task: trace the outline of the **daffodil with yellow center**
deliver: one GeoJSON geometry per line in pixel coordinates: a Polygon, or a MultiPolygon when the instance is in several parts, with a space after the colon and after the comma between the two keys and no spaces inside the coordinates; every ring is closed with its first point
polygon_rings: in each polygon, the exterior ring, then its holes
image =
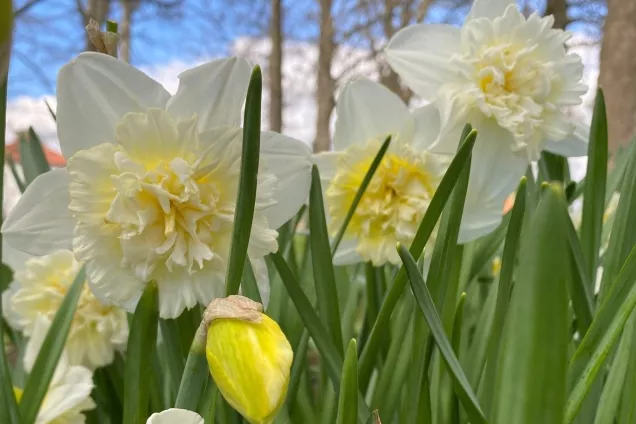
{"type": "MultiPolygon", "coordinates": [[[[62,302],[81,268],[81,264],[75,260],[72,251],[61,250],[42,257],[32,257],[18,266],[14,265],[14,280],[2,296],[4,314],[11,326],[23,332],[25,336],[32,337],[38,319],[50,325],[62,302]]],[[[69,365],[82,365],[91,369],[107,365],[113,361],[115,351],[125,345],[128,335],[128,324],[126,312],[118,307],[104,304],[95,297],[88,286],[84,285],[80,296],[65,347],[69,365]]]]}
{"type": "Polygon", "coordinates": [[[204,315],[204,320],[207,330],[206,354],[211,374],[218,388],[228,403],[246,418],[250,424],[271,424],[285,401],[289,380],[293,354],[290,344],[276,322],[262,312],[262,305],[242,296],[230,296],[223,299],[215,299],[208,307],[204,315]]]}
{"type": "MultiPolygon", "coordinates": [[[[158,83],[139,71],[111,57],[95,53],[84,53],[62,68],[58,80],[58,133],[63,154],[68,160],[68,167],[43,174],[31,184],[3,226],[4,238],[16,248],[34,254],[44,254],[57,247],[72,248],[77,258],[86,264],[89,284],[97,297],[132,311],[148,281],[155,280],[159,288],[161,318],[176,318],[185,309],[206,303],[224,293],[224,278],[228,259],[237,198],[242,146],[241,111],[251,70],[246,60],[234,58],[217,60],[189,70],[180,75],[179,89],[172,96],[158,83]]],[[[306,199],[310,178],[310,150],[304,143],[272,132],[262,132],[261,137],[261,154],[256,205],[248,252],[258,269],[264,256],[277,250],[277,228],[293,216],[306,199]]],[[[267,298],[268,288],[265,280],[260,292],[267,298]]]]}
{"type": "MultiPolygon", "coordinates": [[[[81,365],[71,365],[68,360],[66,348],[60,357],[49,386],[43,399],[34,424],[83,424],[87,421],[84,412],[94,409],[96,405],[91,396],[94,387],[91,370],[81,365]]],[[[31,372],[36,359],[49,328],[50,322],[40,315],[36,320],[23,360],[24,369],[27,373],[31,372]]],[[[18,402],[22,401],[23,392],[20,388],[14,387],[14,394],[18,402]]]]}
{"type": "MultiPolygon", "coordinates": [[[[439,129],[439,119],[436,109],[431,105],[420,108],[411,113],[399,98],[383,86],[361,78],[349,84],[341,92],[336,107],[337,117],[334,138],[334,151],[317,154],[314,159],[319,168],[322,179],[330,231],[334,235],[341,226],[363,179],[385,138],[390,135],[392,140],[390,145],[355,211],[335,257],[336,263],[341,264],[369,261],[378,266],[388,263],[401,263],[395,248],[397,242],[410,245],[450,160],[449,156],[432,153],[430,147],[439,129]]],[[[460,242],[469,241],[487,233],[496,227],[501,220],[503,201],[502,197],[480,198],[468,192],[460,234],[460,242]]]]}
{"type": "Polygon", "coordinates": [[[588,88],[580,82],[584,68],[578,55],[566,52],[565,43],[569,38],[569,33],[553,28],[553,16],[541,17],[535,13],[526,18],[519,10],[514,0],[475,0],[464,24],[460,29],[450,25],[420,24],[404,28],[391,39],[386,50],[388,62],[414,92],[435,104],[440,114],[440,128],[431,147],[433,151],[448,154],[455,152],[462,128],[468,122],[479,132],[479,139],[474,149],[469,191],[478,191],[485,197],[507,195],[512,192],[531,161],[537,160],[543,150],[566,156],[583,156],[587,154],[587,127],[571,120],[568,108],[581,104],[581,97],[588,88]]]}

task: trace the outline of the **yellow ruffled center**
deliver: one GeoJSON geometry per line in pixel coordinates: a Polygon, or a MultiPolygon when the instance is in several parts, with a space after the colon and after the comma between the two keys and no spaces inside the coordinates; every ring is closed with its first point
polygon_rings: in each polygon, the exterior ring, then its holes
{"type": "MultiPolygon", "coordinates": [[[[387,262],[398,263],[399,258],[394,247],[398,241],[407,245],[411,243],[421,220],[439,183],[440,175],[440,165],[435,157],[427,152],[418,152],[406,145],[400,145],[386,153],[367,188],[350,222],[344,239],[357,240],[357,252],[364,259],[378,266],[387,262]]],[[[373,140],[362,146],[353,146],[344,151],[340,157],[336,173],[326,191],[326,200],[330,217],[330,232],[335,233],[343,223],[348,211],[367,172],[380,147],[380,142],[373,140]]]]}

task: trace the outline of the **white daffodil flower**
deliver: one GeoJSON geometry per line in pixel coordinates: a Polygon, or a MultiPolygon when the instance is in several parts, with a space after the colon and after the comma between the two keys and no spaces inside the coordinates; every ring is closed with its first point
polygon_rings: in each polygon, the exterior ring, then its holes
{"type": "MultiPolygon", "coordinates": [[[[89,284],[97,297],[132,311],[147,282],[155,279],[159,288],[160,317],[172,319],[198,303],[205,304],[224,292],[224,279],[230,247],[239,178],[242,141],[241,114],[251,69],[247,61],[235,58],[216,60],[181,73],[177,93],[172,96],[157,82],[128,64],[103,54],[83,53],[60,70],[57,89],[57,120],[60,145],[69,166],[43,174],[30,185],[3,225],[2,231],[6,240],[16,248],[39,256],[61,248],[72,249],[77,259],[86,264],[89,284]]],[[[256,205],[248,253],[251,260],[258,260],[277,250],[276,229],[294,215],[306,199],[310,182],[310,149],[304,143],[273,132],[263,132],[261,136],[261,168],[259,172],[256,205]]]]}
{"type": "Polygon", "coordinates": [[[175,408],[171,408],[158,413],[152,414],[147,420],[146,424],[204,424],[203,418],[195,412],[187,410],[175,408]]]}
{"type": "MultiPolygon", "coordinates": [[[[71,424],[83,424],[87,421],[83,412],[95,408],[95,404],[91,397],[91,393],[94,387],[91,371],[87,368],[79,365],[70,365],[65,350],[57,365],[50,384],[42,403],[36,419],[35,424],[54,424],[58,423],[71,424]]],[[[41,316],[36,321],[24,358],[24,367],[27,372],[31,371],[49,327],[48,321],[41,316]]],[[[15,397],[20,403],[22,394],[22,389],[14,388],[15,397]]]]}
{"type": "MultiPolygon", "coordinates": [[[[319,167],[331,234],[335,234],[341,226],[365,175],[385,138],[390,135],[392,139],[390,146],[369,185],[351,220],[335,257],[335,264],[348,264],[363,261],[370,261],[377,266],[387,263],[401,263],[395,247],[397,242],[410,245],[450,160],[450,156],[434,154],[429,150],[439,131],[439,119],[435,106],[427,105],[411,113],[399,97],[380,84],[364,79],[359,79],[345,86],[339,96],[336,107],[337,116],[333,141],[335,151],[316,154],[314,160],[319,167]]],[[[498,196],[484,197],[468,192],[460,233],[460,242],[470,241],[493,230],[501,222],[503,202],[498,196]]]]}
{"type": "Polygon", "coordinates": [[[567,107],[579,105],[587,87],[580,83],[583,72],[582,60],[576,55],[567,53],[564,44],[569,37],[569,33],[553,28],[553,16],[543,17],[534,14],[527,18],[522,15],[513,0],[476,0],[465,23],[460,29],[449,25],[418,24],[404,28],[391,39],[386,49],[387,58],[391,66],[414,92],[435,104],[439,110],[441,126],[431,150],[446,153],[454,153],[463,125],[470,122],[479,134],[473,156],[470,191],[479,191],[487,195],[494,192],[505,196],[513,190],[530,162],[538,159],[542,149],[565,156],[584,156],[587,152],[587,128],[572,121],[567,114],[567,107]]]}
{"type": "MultiPolygon", "coordinates": [[[[23,332],[26,337],[32,337],[37,321],[51,323],[82,265],[74,257],[72,251],[61,250],[42,257],[30,257],[19,265],[13,264],[14,280],[7,290],[2,293],[3,313],[12,327],[23,332]]],[[[101,303],[90,290],[88,286],[84,284],[77,306],[65,347],[69,365],[81,365],[93,369],[110,364],[117,349],[124,346],[128,337],[128,323],[126,311],[118,307],[101,303]]]]}

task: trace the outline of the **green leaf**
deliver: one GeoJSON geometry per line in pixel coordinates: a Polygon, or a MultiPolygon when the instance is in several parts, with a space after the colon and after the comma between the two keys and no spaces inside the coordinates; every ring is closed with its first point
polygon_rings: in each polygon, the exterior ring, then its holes
{"type": "Polygon", "coordinates": [[[563,213],[565,202],[563,190],[559,185],[545,184],[542,195],[529,227],[533,230],[523,240],[520,255],[523,259],[520,263],[506,321],[506,328],[501,347],[495,394],[496,398],[492,421],[497,424],[561,424],[564,416],[566,392],[567,359],[569,339],[569,326],[567,280],[567,236],[563,213]]]}
{"type": "Polygon", "coordinates": [[[200,398],[205,389],[207,380],[208,382],[210,375],[206,355],[205,348],[207,336],[205,325],[201,323],[192,342],[181,380],[175,403],[175,408],[192,410],[196,410],[200,398]]]}
{"type": "Polygon", "coordinates": [[[569,397],[567,408],[566,423],[572,423],[585,397],[589,391],[623,329],[625,324],[636,304],[636,287],[633,283],[636,278],[636,247],[634,247],[625,265],[614,283],[610,292],[600,308],[588,331],[574,355],[570,363],[570,370],[580,369],[580,361],[586,361],[585,367],[569,397]]]}
{"type": "MultiPolygon", "coordinates": [[[[470,159],[477,135],[476,131],[472,131],[461,143],[456,155],[450,164],[437,189],[431,201],[419,226],[409,250],[412,256],[419,257],[428,241],[457,182],[462,171],[470,159]]],[[[391,315],[402,293],[407,282],[405,270],[401,266],[386,296],[361,355],[358,367],[359,388],[364,389],[368,384],[379,349],[386,333],[391,315]]]]}
{"type": "Polygon", "coordinates": [[[52,109],[50,105],[47,100],[44,100],[44,102],[47,107],[47,109],[53,120],[55,121],[57,120],[55,112],[52,109]]]}
{"type": "Polygon", "coordinates": [[[246,260],[243,272],[243,281],[241,286],[243,295],[257,302],[263,304],[262,299],[260,293],[255,275],[251,264],[249,259],[246,260]]]}
{"type": "Polygon", "coordinates": [[[19,138],[20,148],[20,156],[24,177],[24,182],[27,187],[37,176],[49,171],[50,171],[50,166],[47,161],[39,138],[31,126],[27,133],[22,133],[19,138]]]}
{"type": "Polygon", "coordinates": [[[542,151],[539,163],[539,169],[544,181],[557,181],[567,183],[569,179],[569,167],[566,158],[556,154],[545,151],[542,151]]]}
{"type": "Polygon", "coordinates": [[[357,422],[358,398],[357,367],[357,349],[355,339],[351,339],[345,357],[339,396],[338,408],[338,412],[336,420],[336,424],[348,424],[357,422]]]}
{"type": "Polygon", "coordinates": [[[26,188],[26,184],[22,181],[22,177],[19,174],[17,170],[16,165],[11,157],[12,156],[7,156],[6,159],[6,163],[8,164],[15,181],[21,193],[25,193],[24,192],[26,188]]]}
{"type": "Polygon", "coordinates": [[[314,165],[312,169],[312,178],[309,199],[309,218],[311,254],[318,311],[322,320],[326,325],[334,344],[341,355],[343,355],[343,342],[341,328],[339,304],[335,281],[335,274],[332,261],[327,227],[320,178],[318,168],[314,165]]]}
{"type": "Polygon", "coordinates": [[[151,381],[148,377],[153,374],[152,358],[156,349],[156,343],[159,312],[158,306],[159,296],[157,284],[154,280],[147,284],[135,310],[132,320],[127,347],[124,380],[123,424],[143,424],[147,420],[151,381]]]}
{"type": "Polygon", "coordinates": [[[512,290],[512,278],[515,267],[519,243],[526,207],[527,192],[526,188],[527,180],[524,176],[520,182],[516,192],[514,205],[511,212],[510,221],[506,235],[502,260],[502,267],[500,272],[494,318],[490,334],[488,340],[486,370],[484,374],[482,399],[486,413],[489,414],[494,400],[494,393],[497,364],[499,364],[499,356],[502,336],[512,290]]]}
{"type": "MultiPolygon", "coordinates": [[[[340,383],[340,377],[343,365],[343,358],[339,353],[308,299],[301,288],[285,260],[280,252],[269,254],[292,301],[304,324],[319,351],[322,358],[328,375],[335,389],[339,391],[340,383]]],[[[359,395],[358,408],[358,418],[359,422],[364,422],[370,414],[366,405],[361,395],[359,395]]]]}
{"type": "Polygon", "coordinates": [[[290,381],[288,387],[286,402],[288,405],[292,405],[295,401],[302,374],[306,371],[305,367],[307,363],[307,355],[309,340],[309,332],[305,329],[304,329],[298,344],[293,350],[294,356],[290,374],[290,381]]]}
{"type": "Polygon", "coordinates": [[[176,395],[184,370],[185,363],[184,356],[181,350],[181,344],[178,325],[176,319],[159,319],[159,326],[163,342],[160,346],[166,360],[163,363],[167,369],[169,380],[173,395],[176,395]]]}
{"type": "Polygon", "coordinates": [[[360,185],[352,203],[342,224],[334,238],[331,249],[333,258],[350,222],[366,190],[382,160],[391,142],[391,136],[388,136],[384,141],[366,173],[360,185]]]}
{"type": "Polygon", "coordinates": [[[569,291],[577,321],[577,327],[581,336],[584,336],[592,322],[593,316],[593,296],[591,292],[593,288],[593,281],[585,265],[582,248],[574,226],[565,209],[563,212],[566,216],[565,222],[567,227],[567,233],[571,260],[570,261],[572,270],[569,280],[569,291]]]}
{"type": "Polygon", "coordinates": [[[491,233],[475,241],[475,249],[472,260],[470,264],[470,269],[467,282],[470,282],[476,278],[485,266],[493,258],[503,242],[507,234],[510,220],[510,213],[507,213],[503,218],[501,224],[491,233]]]}
{"type": "MultiPolygon", "coordinates": [[[[0,321],[0,406],[0,422],[10,424],[20,424],[20,418],[17,403],[13,391],[13,385],[5,348],[5,337],[6,331],[5,322],[2,318],[0,321]]],[[[2,271],[0,278],[5,280],[6,274],[2,271]]],[[[0,286],[4,288],[7,281],[1,281],[0,286]]],[[[2,317],[2,302],[0,302],[0,317],[2,317]]],[[[0,234],[0,252],[1,250],[1,236],[0,234]]]]}
{"type": "MultiPolygon", "coordinates": [[[[586,274],[590,276],[595,276],[597,267],[605,206],[604,202],[606,186],[608,155],[608,129],[604,97],[602,89],[598,87],[596,96],[590,132],[586,173],[586,183],[584,191],[581,227],[580,234],[581,244],[586,274]]],[[[589,279],[590,289],[593,289],[593,280],[589,279]]]]}
{"type": "Polygon", "coordinates": [[[231,248],[226,277],[226,296],[233,295],[238,293],[245,263],[252,226],[256,197],[260,150],[261,97],[262,89],[262,78],[260,66],[255,66],[248,85],[245,107],[240,177],[235,211],[231,248]]]}
{"type": "Polygon", "coordinates": [[[607,249],[603,266],[604,267],[602,276],[600,297],[601,301],[611,289],[611,285],[624,263],[632,248],[636,243],[636,143],[632,143],[630,147],[629,156],[620,190],[620,199],[614,217],[607,249]]]}
{"type": "Polygon", "coordinates": [[[469,421],[473,424],[487,423],[476,396],[468,381],[454,352],[451,343],[446,335],[442,322],[437,312],[432,298],[412,256],[404,246],[398,244],[398,251],[403,263],[416,299],[423,314],[453,381],[455,392],[458,396],[467,414],[469,421]]]}
{"type": "MultiPolygon", "coordinates": [[[[636,421],[636,404],[632,401],[636,396],[636,336],[634,333],[636,330],[636,316],[633,311],[625,326],[623,333],[624,334],[628,331],[632,333],[631,338],[631,346],[629,346],[629,357],[624,375],[623,386],[623,390],[620,397],[620,405],[617,423],[632,423],[636,421]]],[[[615,361],[618,359],[615,357],[615,361]]]]}
{"type": "Polygon", "coordinates": [[[603,387],[602,393],[599,401],[594,424],[614,424],[617,414],[621,397],[621,393],[623,389],[627,372],[630,353],[633,350],[634,320],[632,317],[627,323],[625,327],[615,356],[610,368],[607,379],[603,387]]]}

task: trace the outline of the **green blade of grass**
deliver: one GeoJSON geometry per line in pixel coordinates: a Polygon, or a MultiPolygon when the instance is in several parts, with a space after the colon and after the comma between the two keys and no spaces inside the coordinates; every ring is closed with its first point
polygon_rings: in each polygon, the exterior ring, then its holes
{"type": "MultiPolygon", "coordinates": [[[[603,220],[607,172],[608,160],[608,129],[604,97],[602,89],[598,87],[597,91],[592,119],[588,149],[588,158],[586,172],[586,179],[587,183],[584,187],[582,216],[580,234],[582,251],[587,275],[594,276],[597,268],[603,220]]],[[[593,280],[589,280],[590,289],[593,289],[593,280]]]]}
{"type": "Polygon", "coordinates": [[[525,214],[527,194],[526,187],[527,180],[524,176],[520,182],[516,192],[514,205],[511,212],[510,222],[506,234],[502,259],[502,266],[499,279],[495,310],[492,327],[488,339],[486,363],[486,368],[482,385],[483,389],[482,393],[483,405],[487,414],[490,414],[494,398],[495,381],[502,336],[512,288],[512,279],[517,257],[519,241],[525,214]]]}
{"type": "Polygon", "coordinates": [[[184,356],[181,350],[181,344],[178,325],[175,319],[159,319],[159,326],[163,342],[161,346],[166,360],[161,364],[167,367],[168,380],[172,390],[173,396],[176,396],[183,373],[185,364],[184,356]]]}
{"type": "Polygon", "coordinates": [[[336,424],[348,424],[357,422],[358,398],[357,367],[357,349],[355,339],[351,339],[345,357],[339,396],[338,409],[336,424]]]}
{"type": "Polygon", "coordinates": [[[255,275],[251,263],[247,258],[244,267],[242,284],[241,286],[243,295],[257,302],[262,304],[262,300],[255,275]]]}
{"type": "Polygon", "coordinates": [[[8,164],[15,182],[19,189],[21,193],[25,193],[24,192],[26,188],[26,184],[22,181],[22,177],[19,174],[17,170],[16,165],[11,157],[12,156],[7,156],[6,159],[6,163],[8,164]]]}
{"type": "Polygon", "coordinates": [[[567,232],[570,254],[570,260],[572,272],[570,274],[570,285],[569,289],[574,311],[577,319],[577,327],[580,333],[581,337],[585,335],[593,319],[593,296],[591,292],[593,288],[593,281],[588,272],[583,255],[582,247],[573,224],[571,220],[567,214],[567,210],[564,210],[567,232]]]}
{"type": "Polygon", "coordinates": [[[494,256],[499,249],[507,234],[510,220],[510,213],[507,213],[503,218],[501,224],[491,233],[475,241],[476,246],[470,266],[470,270],[467,279],[467,283],[468,283],[475,279],[485,266],[494,256]]]}
{"type": "Polygon", "coordinates": [[[200,398],[206,387],[206,383],[209,378],[209,372],[205,349],[207,334],[205,326],[202,322],[196,333],[192,342],[181,380],[175,403],[175,408],[192,410],[196,410],[200,398]]]}
{"type": "Polygon", "coordinates": [[[22,400],[19,406],[23,424],[31,424],[35,422],[37,415],[63,351],[71,326],[81,292],[85,283],[85,272],[83,268],[76,277],[58,309],[40,349],[24,389],[22,400]]]}
{"type": "Polygon", "coordinates": [[[391,142],[391,136],[388,136],[382,144],[365,175],[360,185],[352,203],[348,211],[342,224],[333,240],[331,249],[333,258],[350,222],[366,190],[382,160],[391,142]]]}
{"type": "Polygon", "coordinates": [[[564,219],[565,198],[561,184],[545,184],[541,194],[541,198],[529,224],[532,232],[528,237],[524,237],[520,252],[521,260],[506,320],[505,331],[501,344],[495,389],[495,403],[491,418],[494,424],[559,424],[563,422],[565,408],[568,347],[570,337],[570,320],[568,310],[567,276],[568,270],[566,266],[568,258],[566,225],[564,219]]]}
{"type": "Polygon", "coordinates": [[[322,321],[326,326],[339,353],[344,354],[340,317],[339,301],[335,281],[335,275],[329,245],[329,239],[325,215],[325,210],[322,195],[322,190],[318,168],[314,165],[312,169],[312,176],[309,200],[309,213],[310,241],[312,264],[316,294],[317,306],[322,321]]]}
{"type": "MultiPolygon", "coordinates": [[[[419,226],[409,250],[412,256],[419,257],[428,241],[457,182],[462,171],[470,159],[477,135],[476,131],[472,131],[462,142],[455,156],[440,183],[419,226]]],[[[373,326],[364,349],[361,354],[358,366],[358,375],[360,388],[365,389],[368,384],[381,343],[384,339],[391,315],[402,293],[407,282],[405,270],[401,267],[386,295],[376,321],[373,326]]]]}
{"type": "Polygon", "coordinates": [[[252,72],[248,86],[245,106],[243,135],[240,176],[234,220],[231,248],[226,277],[226,296],[233,295],[238,293],[245,263],[252,226],[256,197],[260,151],[261,96],[262,90],[262,78],[260,66],[256,66],[252,72]]]}
{"type": "MultiPolygon", "coordinates": [[[[464,309],[466,297],[465,291],[460,297],[456,310],[453,325],[451,344],[456,356],[459,357],[461,345],[461,338],[463,325],[464,309]]],[[[451,424],[460,424],[460,402],[457,395],[453,393],[451,404],[451,424]]]]}
{"type": "Polygon", "coordinates": [[[288,387],[286,402],[288,406],[293,405],[296,398],[301,377],[305,370],[305,366],[307,362],[307,354],[309,342],[309,332],[305,329],[304,329],[298,344],[294,350],[294,355],[293,361],[290,373],[290,381],[288,387]]]}
{"type": "Polygon", "coordinates": [[[158,304],[159,298],[157,283],[151,280],[146,286],[133,315],[127,347],[124,381],[123,424],[137,424],[144,423],[149,414],[150,389],[151,383],[149,377],[153,372],[153,363],[151,359],[154,355],[156,347],[157,330],[159,314],[158,304]]]}
{"type": "Polygon", "coordinates": [[[402,260],[417,302],[424,316],[442,357],[447,367],[454,384],[454,389],[460,400],[467,414],[469,421],[473,424],[482,424],[487,422],[476,397],[453,350],[451,343],[448,338],[431,296],[421,275],[418,270],[417,265],[413,257],[404,246],[398,245],[398,251],[402,260]]]}

